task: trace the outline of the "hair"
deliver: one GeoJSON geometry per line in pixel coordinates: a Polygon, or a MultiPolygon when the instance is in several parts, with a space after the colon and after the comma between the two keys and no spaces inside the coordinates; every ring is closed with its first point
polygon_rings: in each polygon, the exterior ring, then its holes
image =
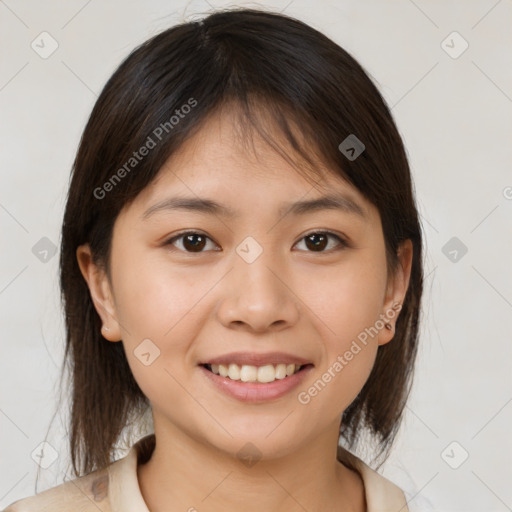
{"type": "Polygon", "coordinates": [[[374,366],[360,393],[341,416],[340,437],[350,449],[359,445],[361,431],[366,430],[377,443],[381,454],[391,447],[399,426],[410,389],[417,346],[423,277],[422,262],[422,236],[405,147],[385,101],[362,66],[345,50],[317,30],[296,19],[281,14],[250,9],[216,11],[201,20],[178,24],[145,41],[127,56],[107,82],[97,100],[82,135],[71,175],[61,234],[60,279],[66,331],[65,357],[71,376],[70,452],[76,477],[110,465],[116,443],[129,420],[151,407],[131,373],[122,343],[109,343],[101,336],[101,320],[94,307],[86,281],[81,274],[76,255],[78,245],[89,243],[95,263],[111,275],[109,265],[113,227],[118,215],[155,178],[164,163],[188,139],[200,131],[207,119],[231,105],[244,141],[255,131],[276,151],[289,161],[292,153],[299,172],[309,179],[320,176],[319,161],[332,173],[353,185],[379,210],[385,242],[388,271],[393,272],[399,263],[397,252],[400,243],[410,238],[414,247],[410,283],[396,325],[393,342],[379,346],[374,366]],[[349,160],[338,147],[351,133],[364,143],[365,149],[355,160],[349,160]],[[275,127],[287,144],[285,150],[268,131],[275,127]],[[143,158],[134,160],[134,152],[148,146],[153,146],[143,158]]]}

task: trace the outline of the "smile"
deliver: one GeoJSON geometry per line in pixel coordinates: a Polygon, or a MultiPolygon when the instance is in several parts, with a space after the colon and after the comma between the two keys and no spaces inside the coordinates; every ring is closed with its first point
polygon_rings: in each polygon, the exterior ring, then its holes
{"type": "Polygon", "coordinates": [[[288,364],[282,363],[275,365],[269,364],[261,366],[245,365],[240,366],[234,363],[228,364],[208,364],[204,366],[213,373],[234,381],[251,382],[268,383],[287,378],[301,370],[304,365],[288,364]]]}
{"type": "Polygon", "coordinates": [[[202,364],[198,366],[202,374],[212,386],[223,394],[242,402],[257,404],[275,400],[288,395],[303,382],[314,368],[314,364],[268,364],[261,366],[232,364],[202,364]]]}

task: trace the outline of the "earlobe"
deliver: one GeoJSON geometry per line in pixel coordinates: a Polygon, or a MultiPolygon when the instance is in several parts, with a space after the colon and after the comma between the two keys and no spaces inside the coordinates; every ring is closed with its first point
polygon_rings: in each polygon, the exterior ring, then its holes
{"type": "Polygon", "coordinates": [[[385,344],[392,340],[395,334],[395,330],[396,322],[403,304],[409,286],[413,255],[413,248],[412,241],[407,238],[399,247],[397,253],[399,259],[399,263],[394,273],[389,279],[383,313],[384,317],[384,327],[379,333],[379,345],[385,344]]]}
{"type": "Polygon", "coordinates": [[[101,333],[106,340],[113,341],[120,341],[122,337],[120,331],[120,327],[117,321],[117,316],[110,283],[108,278],[104,270],[94,263],[89,243],[77,247],[76,255],[80,270],[88,286],[93,303],[102,323],[101,333]]]}

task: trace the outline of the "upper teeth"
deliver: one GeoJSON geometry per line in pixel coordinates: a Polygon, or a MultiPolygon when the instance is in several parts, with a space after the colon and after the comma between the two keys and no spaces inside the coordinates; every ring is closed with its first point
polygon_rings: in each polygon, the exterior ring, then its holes
{"type": "Polygon", "coordinates": [[[266,365],[258,367],[249,365],[244,365],[240,366],[234,363],[227,365],[218,365],[214,364],[210,365],[211,371],[216,374],[235,380],[240,380],[244,382],[258,382],[265,383],[272,382],[276,379],[282,379],[295,373],[302,367],[294,364],[288,364],[266,365]]]}

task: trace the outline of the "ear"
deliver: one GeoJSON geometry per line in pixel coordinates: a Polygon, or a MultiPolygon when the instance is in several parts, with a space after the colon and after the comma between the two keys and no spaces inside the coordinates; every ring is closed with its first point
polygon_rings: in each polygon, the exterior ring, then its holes
{"type": "Polygon", "coordinates": [[[101,330],[103,337],[110,341],[120,341],[122,337],[120,327],[118,323],[115,305],[111,286],[108,277],[103,269],[97,266],[94,262],[89,244],[78,246],[76,254],[80,270],[87,284],[96,310],[101,319],[103,325],[101,330]]]}
{"type": "Polygon", "coordinates": [[[399,264],[393,275],[389,275],[385,300],[383,306],[382,318],[384,323],[390,325],[391,329],[384,327],[379,330],[378,343],[380,345],[386,344],[393,339],[395,332],[396,321],[405,298],[409,284],[412,265],[413,253],[412,240],[408,239],[400,244],[397,254],[399,260],[399,264]]]}

